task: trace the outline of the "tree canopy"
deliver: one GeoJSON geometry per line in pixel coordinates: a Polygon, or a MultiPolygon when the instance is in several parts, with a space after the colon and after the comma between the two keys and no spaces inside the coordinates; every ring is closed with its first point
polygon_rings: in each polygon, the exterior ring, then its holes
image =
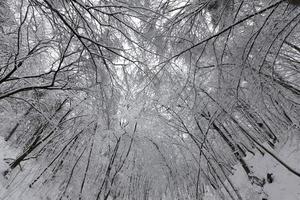
{"type": "Polygon", "coordinates": [[[232,166],[240,163],[251,181],[254,172],[244,159],[247,154],[257,151],[263,154],[269,154],[297,177],[300,173],[290,166],[272,150],[275,146],[290,137],[290,133],[299,134],[300,106],[300,60],[299,1],[233,0],[72,0],[1,0],[0,7],[0,130],[2,136],[21,151],[17,157],[12,159],[4,175],[15,184],[13,180],[24,167],[23,173],[30,173],[32,166],[38,166],[27,183],[30,188],[38,187],[41,192],[54,191],[56,199],[183,199],[202,199],[209,189],[222,199],[242,199],[229,177],[233,172],[232,166]]]}

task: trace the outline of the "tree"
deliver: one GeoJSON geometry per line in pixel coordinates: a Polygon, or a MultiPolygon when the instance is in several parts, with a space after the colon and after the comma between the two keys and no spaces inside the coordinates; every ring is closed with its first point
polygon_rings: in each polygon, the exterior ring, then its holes
{"type": "Polygon", "coordinates": [[[300,87],[298,66],[300,57],[299,36],[299,9],[282,0],[268,4],[264,1],[235,1],[229,0],[215,1],[148,1],[46,0],[23,0],[18,2],[6,1],[0,4],[0,37],[4,42],[0,44],[1,53],[0,82],[0,108],[5,114],[3,131],[7,139],[23,150],[11,163],[6,175],[8,179],[22,167],[22,174],[28,173],[28,166],[39,165],[40,169],[29,182],[31,188],[42,186],[41,192],[53,185],[53,199],[163,199],[200,199],[204,197],[208,186],[222,199],[243,199],[229,177],[235,164],[241,164],[250,179],[254,176],[244,157],[256,149],[262,154],[269,153],[289,170],[300,175],[263,144],[266,143],[272,148],[287,137],[285,129],[299,129],[299,101],[300,87]]]}

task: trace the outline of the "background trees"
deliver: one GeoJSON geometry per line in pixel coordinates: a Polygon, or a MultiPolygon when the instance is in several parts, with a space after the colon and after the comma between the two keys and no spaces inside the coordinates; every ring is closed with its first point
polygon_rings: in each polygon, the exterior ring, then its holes
{"type": "MultiPolygon", "coordinates": [[[[1,50],[0,86],[1,131],[5,139],[21,149],[20,154],[11,161],[5,176],[12,179],[20,170],[19,166],[25,169],[23,174],[29,173],[31,167],[38,165],[39,169],[27,179],[30,187],[53,186],[52,197],[58,199],[72,198],[89,199],[158,199],[162,198],[179,199],[201,199],[209,188],[216,191],[220,198],[242,199],[240,195],[228,177],[232,172],[232,166],[239,163],[251,179],[258,178],[244,159],[247,153],[253,153],[256,148],[261,154],[270,153],[285,165],[267,146],[273,148],[288,137],[286,130],[299,130],[299,43],[298,39],[299,9],[283,1],[272,2],[260,1],[143,1],[23,0],[18,2],[7,1],[0,4],[1,50]]],[[[286,166],[287,170],[293,171],[292,167],[286,166]]]]}

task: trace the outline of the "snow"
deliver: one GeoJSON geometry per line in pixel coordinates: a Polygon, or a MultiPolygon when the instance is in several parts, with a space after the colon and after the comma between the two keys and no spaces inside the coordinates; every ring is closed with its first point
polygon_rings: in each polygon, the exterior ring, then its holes
{"type": "MultiPolygon", "coordinates": [[[[300,200],[300,177],[295,176],[295,175],[288,171],[269,157],[267,157],[265,162],[269,163],[273,167],[269,169],[274,175],[274,183],[265,185],[265,190],[269,195],[269,200],[300,200]]],[[[300,159],[299,155],[300,151],[299,147],[295,144],[293,140],[290,140],[281,150],[279,153],[280,157],[284,159],[288,164],[298,171],[300,171],[300,159]]]]}
{"type": "MultiPolygon", "coordinates": [[[[245,159],[248,165],[251,166],[254,175],[260,178],[266,178],[267,173],[272,173],[275,180],[271,183],[266,183],[263,188],[253,185],[249,182],[246,174],[240,165],[235,166],[236,171],[231,179],[235,185],[239,190],[243,198],[247,200],[260,200],[264,197],[268,200],[300,200],[300,178],[290,172],[274,159],[270,155],[266,154],[263,156],[257,151],[254,156],[249,153],[245,159]]],[[[276,151],[276,155],[277,155],[290,166],[300,172],[300,153],[299,140],[294,138],[290,138],[287,142],[281,145],[276,151]]]]}
{"type": "Polygon", "coordinates": [[[10,174],[8,179],[3,176],[3,174],[9,167],[8,162],[12,159],[16,158],[19,153],[19,150],[15,148],[10,144],[4,140],[4,138],[0,135],[0,199],[3,200],[39,200],[41,199],[37,193],[37,191],[31,190],[28,186],[30,180],[31,182],[31,178],[34,173],[29,171],[28,169],[34,170],[36,168],[32,168],[32,165],[23,168],[23,172],[18,169],[14,170],[14,172],[10,174]]]}
{"type": "Polygon", "coordinates": [[[11,158],[15,158],[17,154],[17,150],[11,147],[10,146],[4,139],[4,138],[0,136],[0,174],[1,172],[0,179],[0,198],[2,193],[3,194],[6,189],[5,190],[5,186],[7,182],[8,181],[4,178],[3,174],[9,167],[8,163],[4,161],[7,159],[11,158]]]}
{"type": "MultiPolygon", "coordinates": [[[[300,178],[291,173],[270,156],[266,154],[263,157],[259,152],[255,152],[255,156],[248,154],[245,160],[252,170],[254,175],[260,178],[266,178],[266,173],[273,173],[274,181],[271,183],[266,183],[263,188],[250,183],[245,172],[240,165],[236,165],[234,175],[230,177],[231,180],[239,191],[244,200],[260,200],[264,197],[268,200],[300,200],[300,178]]],[[[29,188],[28,185],[36,169],[31,163],[29,167],[25,168],[14,180],[11,180],[17,174],[13,174],[8,181],[2,174],[0,177],[0,199],[15,200],[28,200],[26,199],[35,200],[49,198],[47,195],[41,195],[45,193],[37,188],[29,188]],[[14,182],[9,188],[5,187],[12,181],[14,182]],[[29,169],[34,171],[28,171],[29,169]]],[[[288,141],[282,144],[275,151],[278,156],[296,170],[300,171],[300,148],[299,139],[291,137],[288,141]]],[[[18,150],[14,148],[1,137],[0,138],[0,172],[3,173],[9,166],[4,159],[10,158],[14,158],[18,155],[18,150]]],[[[206,194],[205,200],[215,200],[218,198],[213,195],[213,191],[211,191],[206,194]]]]}

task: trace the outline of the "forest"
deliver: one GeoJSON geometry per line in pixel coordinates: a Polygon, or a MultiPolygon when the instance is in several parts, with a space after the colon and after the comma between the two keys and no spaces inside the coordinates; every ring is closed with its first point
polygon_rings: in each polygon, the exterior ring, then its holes
{"type": "Polygon", "coordinates": [[[300,0],[0,0],[0,200],[300,200],[300,7],[300,0]]]}

